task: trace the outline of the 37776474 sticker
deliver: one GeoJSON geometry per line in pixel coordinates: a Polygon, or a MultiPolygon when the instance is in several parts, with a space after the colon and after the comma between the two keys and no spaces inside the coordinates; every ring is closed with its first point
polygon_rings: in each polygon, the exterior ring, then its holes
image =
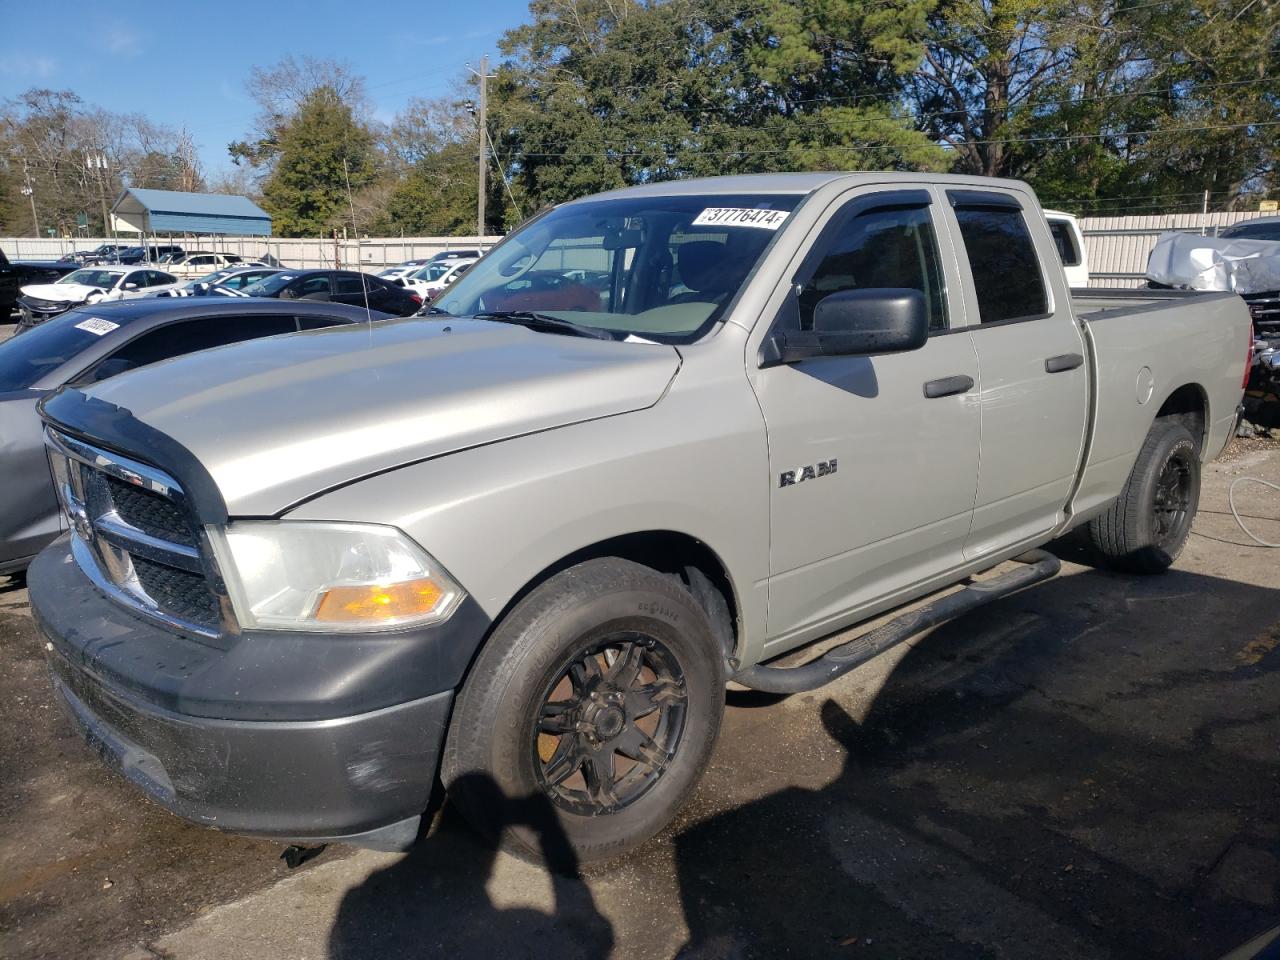
{"type": "Polygon", "coordinates": [[[118,328],[119,324],[104,319],[91,317],[75,324],[76,328],[84,330],[98,336],[102,336],[118,328]]]}
{"type": "Polygon", "coordinates": [[[740,208],[724,208],[712,207],[703,209],[692,222],[693,225],[705,225],[749,227],[772,230],[777,230],[783,223],[788,215],[787,211],[779,210],[740,208]]]}

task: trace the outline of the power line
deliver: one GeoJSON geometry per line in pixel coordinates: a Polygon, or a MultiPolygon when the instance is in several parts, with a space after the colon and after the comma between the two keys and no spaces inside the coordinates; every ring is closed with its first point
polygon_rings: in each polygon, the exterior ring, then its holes
{"type": "MultiPolygon", "coordinates": [[[[967,146],[1006,144],[1083,141],[1119,137],[1186,134],[1220,130],[1280,126],[1280,119],[1241,123],[1208,125],[1167,129],[1158,129],[1112,133],[1050,135],[1030,137],[940,141],[937,145],[945,149],[967,146]]],[[[691,144],[676,145],[646,144],[642,150],[664,150],[669,154],[692,148],[699,154],[718,156],[763,156],[790,153],[791,147],[763,150],[702,150],[691,144]]],[[[550,152],[522,151],[520,156],[534,158],[602,158],[611,159],[641,155],[641,150],[606,150],[599,152],[550,152]]],[[[879,140],[854,144],[810,145],[810,149],[841,150],[864,150],[870,147],[895,145],[895,140],[879,140]]]]}

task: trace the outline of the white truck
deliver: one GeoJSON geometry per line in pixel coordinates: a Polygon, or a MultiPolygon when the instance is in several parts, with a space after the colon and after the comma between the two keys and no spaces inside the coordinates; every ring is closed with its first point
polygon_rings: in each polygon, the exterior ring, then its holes
{"type": "Polygon", "coordinates": [[[505,816],[507,798],[541,797],[581,859],[615,855],[660,831],[694,788],[717,739],[727,680],[775,693],[816,688],[926,626],[1055,574],[1059,563],[1039,547],[1084,524],[1103,555],[1122,570],[1155,574],[1175,562],[1196,511],[1201,468],[1232,436],[1250,347],[1249,313],[1235,294],[1069,291],[1050,229],[1031,190],[1021,182],[887,173],[807,173],[658,183],[569,202],[533,219],[488,253],[419,317],[261,339],[155,364],[101,383],[66,388],[42,402],[51,462],[71,529],[29,568],[30,597],[60,697],[99,752],[160,804],[203,825],[297,841],[333,839],[386,848],[412,843],[437,777],[476,826],[529,856],[540,849],[532,829],[505,816]],[[796,667],[775,658],[962,582],[968,583],[796,667]]]}

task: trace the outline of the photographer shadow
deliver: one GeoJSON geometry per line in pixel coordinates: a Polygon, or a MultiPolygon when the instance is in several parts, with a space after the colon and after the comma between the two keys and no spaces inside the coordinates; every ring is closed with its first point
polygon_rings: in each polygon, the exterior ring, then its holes
{"type": "Polygon", "coordinates": [[[330,960],[389,960],[435,956],[463,958],[529,957],[594,958],[607,955],[615,944],[612,927],[599,911],[580,873],[578,861],[545,795],[506,798],[491,778],[471,774],[465,787],[492,809],[499,810],[506,826],[525,826],[537,836],[545,868],[506,857],[500,868],[498,847],[484,841],[447,805],[437,829],[391,866],[375,873],[345,896],[329,937],[330,960]],[[527,872],[530,888],[551,888],[551,911],[496,903],[488,889],[497,869],[527,872]]]}

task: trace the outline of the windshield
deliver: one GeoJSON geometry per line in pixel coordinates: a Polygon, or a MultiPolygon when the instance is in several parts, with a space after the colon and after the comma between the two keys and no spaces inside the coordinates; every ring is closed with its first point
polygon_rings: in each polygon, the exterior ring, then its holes
{"type": "Polygon", "coordinates": [[[213,285],[230,275],[233,271],[223,269],[212,272],[189,282],[184,285],[183,289],[190,290],[194,290],[202,284],[206,284],[213,285]]]}
{"type": "Polygon", "coordinates": [[[102,334],[111,330],[103,330],[103,323],[110,323],[113,330],[121,320],[106,321],[100,318],[87,329],[79,327],[95,315],[87,310],[72,310],[27,331],[0,344],[0,392],[28,389],[40,378],[101,340],[102,334]]]}
{"type": "Polygon", "coordinates": [[[1243,224],[1235,226],[1223,231],[1220,236],[1227,239],[1246,239],[1280,241],[1280,222],[1271,222],[1263,224],[1243,224]]]}
{"type": "Polygon", "coordinates": [[[432,282],[440,279],[453,269],[456,265],[456,262],[444,261],[434,263],[430,263],[413,274],[413,278],[428,282],[432,282]]]}
{"type": "Polygon", "coordinates": [[[297,278],[298,274],[294,273],[278,273],[266,277],[243,288],[244,295],[255,297],[273,297],[291,281],[297,278]]]}
{"type": "Polygon", "coordinates": [[[104,288],[111,288],[119,278],[121,274],[105,270],[87,269],[80,269],[73,272],[55,282],[63,284],[76,284],[104,288]]]}
{"type": "Polygon", "coordinates": [[[433,306],[455,317],[488,312],[535,312],[612,332],[620,338],[630,334],[665,342],[692,342],[718,321],[799,199],[798,195],[728,195],[716,194],[632,197],[591,201],[560,207],[520,229],[463,274],[433,306]]]}

